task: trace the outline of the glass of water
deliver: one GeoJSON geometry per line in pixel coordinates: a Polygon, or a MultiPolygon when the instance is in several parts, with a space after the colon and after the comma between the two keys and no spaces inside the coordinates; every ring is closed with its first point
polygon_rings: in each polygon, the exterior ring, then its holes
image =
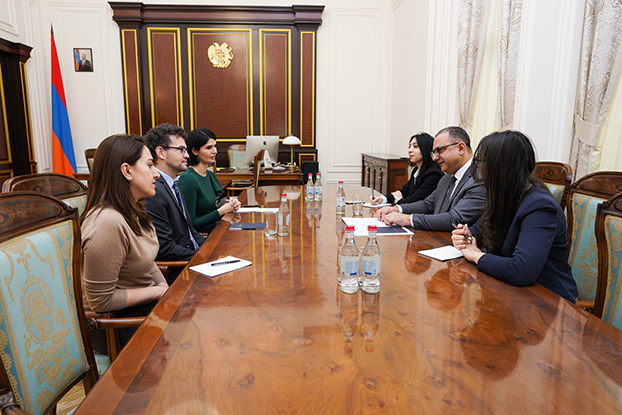
{"type": "Polygon", "coordinates": [[[362,216],[363,214],[363,210],[364,196],[360,194],[357,194],[353,195],[353,202],[352,207],[354,216],[362,216]]]}
{"type": "Polygon", "coordinates": [[[277,233],[277,216],[276,212],[264,212],[264,219],[266,223],[266,227],[264,231],[266,238],[275,238],[277,233]]]}

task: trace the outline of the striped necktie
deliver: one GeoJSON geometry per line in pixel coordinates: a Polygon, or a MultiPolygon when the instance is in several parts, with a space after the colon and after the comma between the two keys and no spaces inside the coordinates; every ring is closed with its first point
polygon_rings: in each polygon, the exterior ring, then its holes
{"type": "Polygon", "coordinates": [[[456,181],[456,177],[452,176],[450,184],[448,188],[439,213],[444,213],[448,211],[453,190],[455,186],[456,181]]]}
{"type": "MultiPolygon", "coordinates": [[[[175,178],[172,187],[175,193],[178,202],[181,208],[185,218],[186,215],[182,198],[181,193],[177,184],[177,178],[175,178]]],[[[192,234],[191,230],[189,228],[189,235],[194,247],[195,252],[199,248],[198,244],[192,234]]]]}

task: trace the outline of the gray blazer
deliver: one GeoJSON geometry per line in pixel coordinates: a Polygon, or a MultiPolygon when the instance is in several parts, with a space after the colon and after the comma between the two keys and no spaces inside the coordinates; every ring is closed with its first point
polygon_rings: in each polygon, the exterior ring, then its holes
{"type": "Polygon", "coordinates": [[[403,214],[412,214],[411,219],[415,229],[438,231],[453,231],[452,223],[472,225],[479,219],[484,209],[486,201],[486,192],[483,184],[477,184],[471,175],[471,171],[469,168],[455,187],[450,203],[448,212],[440,212],[443,200],[451,181],[452,175],[447,174],[440,180],[435,191],[425,199],[417,202],[401,205],[403,214]]]}

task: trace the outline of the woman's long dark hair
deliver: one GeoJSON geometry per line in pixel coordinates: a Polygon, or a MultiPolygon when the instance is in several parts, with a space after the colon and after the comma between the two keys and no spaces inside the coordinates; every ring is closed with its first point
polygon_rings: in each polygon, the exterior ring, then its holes
{"type": "Polygon", "coordinates": [[[536,185],[546,189],[545,185],[532,174],[535,167],[536,159],[533,145],[528,137],[517,131],[504,131],[493,133],[483,138],[475,153],[472,168],[473,177],[478,178],[480,174],[487,192],[486,199],[486,208],[478,226],[478,230],[480,242],[490,253],[497,254],[500,250],[519,206],[530,185],[536,185]]]}
{"type": "Polygon", "coordinates": [[[420,174],[424,171],[431,166],[438,166],[432,159],[430,154],[432,150],[434,138],[429,134],[424,132],[420,132],[412,136],[409,142],[409,146],[414,138],[416,139],[420,151],[422,155],[422,165],[419,174],[420,174]]]}
{"type": "Polygon", "coordinates": [[[131,193],[130,183],[122,173],[121,166],[126,163],[132,166],[142,157],[142,153],[147,144],[145,139],[141,136],[133,136],[120,134],[110,136],[103,140],[98,147],[93,163],[89,189],[85,209],[81,219],[81,223],[93,211],[98,208],[111,207],[120,213],[136,235],[142,235],[142,231],[151,228],[151,220],[143,205],[135,200],[131,193]]]}

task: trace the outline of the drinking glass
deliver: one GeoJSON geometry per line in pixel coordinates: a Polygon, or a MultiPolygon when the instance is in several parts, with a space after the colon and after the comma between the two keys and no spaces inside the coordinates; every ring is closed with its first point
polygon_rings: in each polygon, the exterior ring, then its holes
{"type": "Polygon", "coordinates": [[[277,216],[276,212],[264,212],[264,219],[266,223],[266,227],[264,231],[266,238],[275,238],[277,233],[277,216]]]}
{"type": "Polygon", "coordinates": [[[364,196],[361,194],[357,194],[353,195],[353,203],[352,207],[354,216],[362,216],[363,214],[363,210],[364,196]]]}

